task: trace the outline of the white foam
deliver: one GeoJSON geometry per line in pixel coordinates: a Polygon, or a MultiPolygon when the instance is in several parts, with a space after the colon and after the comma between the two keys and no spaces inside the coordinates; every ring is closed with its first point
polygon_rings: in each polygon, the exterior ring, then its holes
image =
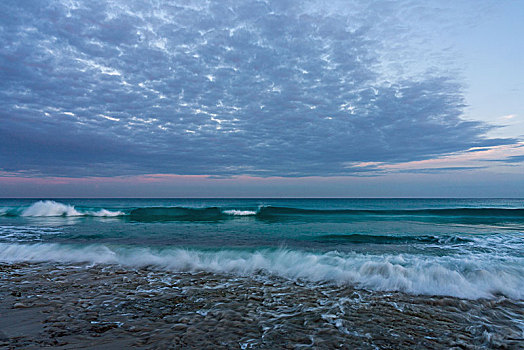
{"type": "Polygon", "coordinates": [[[0,239],[3,241],[15,242],[26,241],[37,241],[41,240],[41,236],[51,235],[55,235],[61,232],[55,228],[49,227],[18,226],[8,226],[0,225],[0,239]]]}
{"type": "Polygon", "coordinates": [[[257,214],[257,212],[256,211],[244,210],[238,210],[232,209],[234,210],[226,210],[222,212],[227,215],[240,216],[252,216],[257,214]]]}
{"type": "Polygon", "coordinates": [[[30,206],[22,210],[21,216],[34,217],[55,217],[64,216],[68,217],[83,216],[87,216],[110,217],[124,215],[123,211],[111,211],[104,209],[97,211],[89,211],[83,212],[79,211],[73,206],[49,200],[39,201],[34,203],[30,206]]]}
{"type": "Polygon", "coordinates": [[[203,271],[244,275],[256,274],[261,272],[286,278],[317,282],[332,282],[357,286],[357,287],[383,291],[400,291],[413,294],[444,295],[473,299],[480,298],[491,298],[500,294],[513,299],[524,299],[524,258],[500,260],[493,256],[488,258],[456,256],[433,257],[412,255],[370,255],[366,254],[329,252],[321,254],[281,249],[277,250],[241,251],[236,250],[206,251],[180,249],[176,248],[159,250],[147,248],[127,248],[96,245],[82,247],[54,244],[7,244],[0,244],[0,261],[6,262],[41,261],[72,262],[107,263],[134,267],[151,266],[176,271],[203,271]]]}
{"type": "Polygon", "coordinates": [[[102,209],[98,211],[89,211],[85,213],[90,216],[105,217],[112,217],[125,215],[125,213],[121,211],[111,211],[104,209],[102,209]]]}
{"type": "Polygon", "coordinates": [[[76,210],[73,206],[60,203],[53,201],[47,200],[45,201],[39,201],[34,203],[30,206],[22,211],[21,216],[36,216],[40,217],[43,216],[47,217],[56,216],[82,216],[82,214],[76,210]]]}

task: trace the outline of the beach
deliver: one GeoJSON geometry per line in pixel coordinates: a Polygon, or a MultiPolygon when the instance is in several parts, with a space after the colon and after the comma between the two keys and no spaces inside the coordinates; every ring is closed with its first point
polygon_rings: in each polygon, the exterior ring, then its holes
{"type": "Polygon", "coordinates": [[[245,277],[204,273],[172,273],[151,269],[125,270],[118,266],[100,266],[41,264],[2,264],[1,268],[1,345],[7,349],[51,347],[67,349],[78,348],[201,348],[247,349],[296,348],[359,348],[363,349],[432,348],[436,349],[494,347],[517,348],[522,344],[521,331],[513,322],[515,318],[524,319],[524,304],[503,298],[471,301],[448,297],[414,296],[402,293],[379,293],[328,284],[312,284],[263,276],[245,277]]]}
{"type": "Polygon", "coordinates": [[[511,320],[524,318],[524,304],[501,298],[494,300],[468,301],[446,297],[418,297],[400,293],[379,293],[326,284],[313,286],[305,282],[266,278],[238,277],[205,273],[171,273],[150,269],[126,271],[117,266],[57,266],[53,264],[5,264],[1,266],[2,314],[2,346],[9,348],[36,348],[47,346],[62,348],[119,348],[132,346],[138,348],[238,348],[242,349],[301,348],[330,348],[395,349],[404,347],[417,348],[451,348],[504,347],[517,349],[522,340],[520,330],[511,320]]]}

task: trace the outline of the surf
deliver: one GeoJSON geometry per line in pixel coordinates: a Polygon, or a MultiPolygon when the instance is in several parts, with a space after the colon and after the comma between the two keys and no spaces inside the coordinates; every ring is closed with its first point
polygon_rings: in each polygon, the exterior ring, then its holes
{"type": "Polygon", "coordinates": [[[501,259],[495,256],[457,256],[377,255],[331,251],[323,253],[317,253],[290,249],[222,250],[207,250],[172,248],[156,249],[148,247],[131,247],[99,245],[80,246],[51,243],[31,244],[8,244],[0,243],[0,261],[7,263],[28,262],[48,262],[102,264],[116,264],[126,267],[135,268],[152,267],[165,270],[178,271],[222,273],[246,276],[272,276],[315,283],[332,283],[349,285],[359,288],[381,291],[398,291],[412,294],[433,295],[444,295],[470,299],[504,297],[520,300],[524,298],[524,262],[522,258],[501,259]]]}
{"type": "Polygon", "coordinates": [[[132,220],[143,221],[168,221],[172,220],[197,221],[213,221],[245,217],[252,217],[262,220],[288,220],[292,219],[309,220],[322,220],[367,217],[387,218],[394,217],[431,218],[455,220],[467,220],[472,223],[474,220],[495,221],[505,220],[510,221],[524,221],[524,208],[493,208],[489,207],[473,208],[438,208],[404,209],[314,209],[307,208],[261,205],[254,207],[233,207],[223,206],[197,207],[181,206],[133,207],[113,209],[109,208],[78,208],[70,204],[66,204],[50,200],[42,200],[33,203],[28,206],[6,207],[0,207],[0,216],[45,217],[127,217],[132,220]]]}
{"type": "Polygon", "coordinates": [[[0,216],[41,217],[80,217],[84,216],[101,217],[116,217],[125,215],[125,212],[119,210],[113,211],[101,208],[102,209],[88,210],[80,210],[71,205],[49,200],[42,201],[38,201],[27,207],[23,206],[17,207],[5,207],[0,209],[0,216]]]}

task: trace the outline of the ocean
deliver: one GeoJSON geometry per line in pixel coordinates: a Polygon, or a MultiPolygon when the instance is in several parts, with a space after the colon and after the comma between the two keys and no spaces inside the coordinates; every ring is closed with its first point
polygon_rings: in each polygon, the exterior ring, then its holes
{"type": "MultiPolygon", "coordinates": [[[[230,346],[229,339],[239,348],[306,347],[327,347],[395,348],[399,346],[443,348],[458,346],[518,348],[524,344],[524,199],[44,199],[1,199],[0,204],[0,262],[3,286],[9,286],[11,301],[31,305],[32,301],[59,295],[65,301],[52,310],[64,314],[76,314],[65,325],[85,322],[87,326],[79,328],[89,336],[96,325],[109,325],[101,331],[109,342],[112,333],[130,334],[130,327],[139,327],[144,312],[155,314],[178,294],[169,314],[148,320],[156,330],[169,326],[171,331],[148,337],[143,346],[230,346]],[[83,293],[103,319],[82,318],[87,309],[67,301],[83,293]],[[99,278],[111,284],[105,305],[92,291],[99,278]],[[14,280],[41,290],[25,300],[14,280]],[[127,305],[122,291],[140,291],[144,296],[127,305]],[[58,275],[71,284],[68,288],[49,282],[58,275]],[[240,331],[220,340],[219,333],[225,335],[236,326],[240,331]],[[190,326],[206,332],[191,335],[190,326]],[[221,321],[226,322],[223,331],[219,332],[221,321]],[[210,332],[215,334],[214,339],[204,336],[210,332]],[[159,325],[166,315],[172,318],[159,325]]],[[[50,332],[19,341],[18,345],[53,344],[50,339],[59,339],[50,332]]],[[[76,344],[72,330],[61,337],[76,344]]]]}

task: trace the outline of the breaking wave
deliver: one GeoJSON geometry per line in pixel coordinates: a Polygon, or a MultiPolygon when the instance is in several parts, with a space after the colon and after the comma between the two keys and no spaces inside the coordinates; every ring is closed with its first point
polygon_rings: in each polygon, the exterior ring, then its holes
{"type": "Polygon", "coordinates": [[[350,217],[365,216],[395,216],[428,217],[435,216],[440,217],[482,219],[491,218],[499,218],[516,220],[520,220],[524,219],[524,209],[484,208],[427,209],[389,210],[358,210],[348,209],[334,210],[306,209],[285,207],[265,206],[254,209],[237,209],[214,207],[197,208],[187,207],[149,207],[137,208],[130,211],[131,219],[142,220],[217,220],[227,219],[236,216],[252,216],[259,219],[279,220],[279,218],[286,219],[296,217],[305,218],[310,217],[315,220],[321,217],[342,217],[346,216],[350,217]]]}
{"type": "Polygon", "coordinates": [[[238,217],[252,217],[256,219],[277,221],[282,220],[292,220],[296,218],[302,220],[314,220],[335,218],[343,220],[360,217],[393,217],[398,216],[415,218],[426,218],[435,217],[447,220],[465,220],[469,222],[482,221],[515,221],[520,222],[524,220],[524,209],[498,208],[456,208],[434,209],[365,210],[355,209],[306,209],[289,207],[265,206],[254,208],[206,207],[149,207],[127,208],[116,210],[111,210],[103,208],[89,208],[79,209],[72,205],[49,200],[35,202],[29,206],[11,207],[0,208],[0,216],[57,217],[76,217],[81,216],[104,217],[111,217],[126,216],[132,220],[141,221],[211,221],[231,219],[238,217]]]}
{"type": "Polygon", "coordinates": [[[257,215],[257,211],[249,210],[236,210],[232,209],[234,210],[224,210],[223,213],[227,215],[240,216],[250,216],[257,215]]]}
{"type": "Polygon", "coordinates": [[[181,249],[177,248],[163,249],[113,247],[103,245],[78,246],[55,244],[7,244],[0,244],[0,261],[9,263],[18,262],[51,262],[74,263],[117,264],[133,268],[146,266],[175,271],[203,271],[215,273],[228,273],[242,275],[271,275],[289,279],[298,279],[310,282],[329,282],[354,286],[360,288],[383,291],[399,291],[413,294],[436,295],[444,295],[470,299],[491,298],[502,295],[509,298],[520,300],[524,298],[524,265],[521,257],[501,260],[496,257],[458,256],[376,255],[354,253],[341,253],[334,251],[323,253],[315,253],[295,250],[279,249],[275,250],[263,249],[254,251],[244,250],[224,250],[214,251],[181,249]]]}
{"type": "Polygon", "coordinates": [[[50,200],[46,200],[44,201],[39,201],[34,203],[28,207],[6,208],[0,208],[0,215],[7,216],[41,217],[75,217],[82,216],[105,217],[112,217],[125,215],[125,213],[121,211],[112,211],[104,209],[94,210],[77,210],[74,206],[57,202],[50,200]]]}

